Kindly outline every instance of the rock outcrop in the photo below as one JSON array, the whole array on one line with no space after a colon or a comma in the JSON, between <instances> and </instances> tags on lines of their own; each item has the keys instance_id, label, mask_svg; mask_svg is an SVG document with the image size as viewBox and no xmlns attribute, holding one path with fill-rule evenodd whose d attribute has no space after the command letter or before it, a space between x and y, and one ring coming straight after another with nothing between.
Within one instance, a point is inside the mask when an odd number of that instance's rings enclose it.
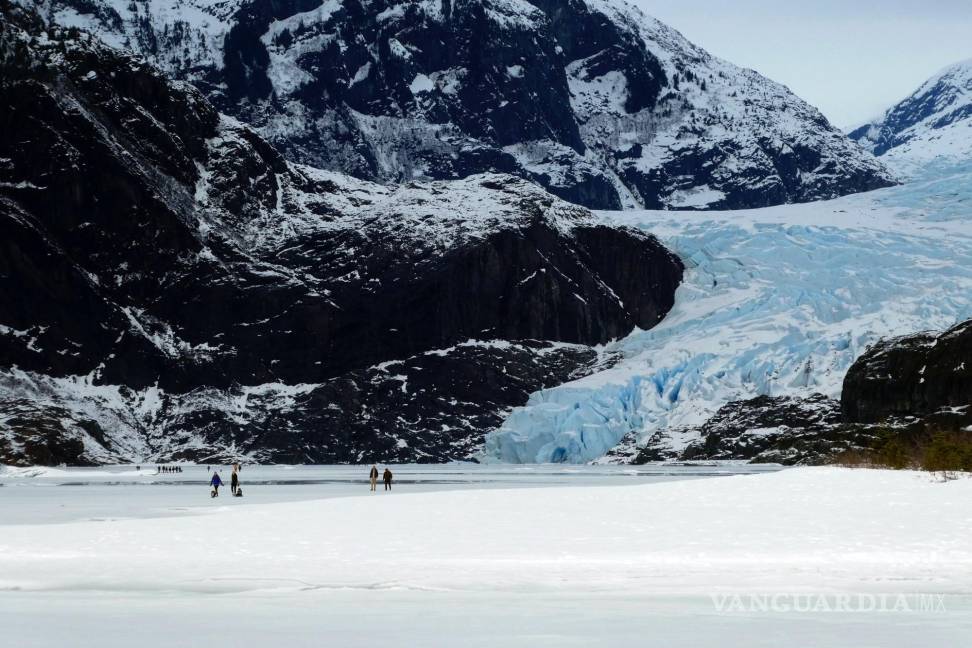
<instances>
[{"instance_id":1,"label":"rock outcrop","mask_svg":"<svg viewBox=\"0 0 972 648\"><path fill-rule=\"evenodd\" d=\"M911 418L922 418L943 412L962 413L972 406L972 322L964 322L943 333L921 333L888 340L871 348L850 369L845 377L841 400L841 407L844 419L849 422L869 424Z\"/></svg>"},{"instance_id":2,"label":"rock outcrop","mask_svg":"<svg viewBox=\"0 0 972 648\"><path fill-rule=\"evenodd\" d=\"M761 396L750 400L733 402L724 406L701 427L699 440L691 445L680 455L683 460L712 459L747 460L754 463L780 463L785 465L822 463L839 452L867 447L874 437L863 430L853 430L842 426L839 402L819 394L804 398Z\"/></svg>"}]
</instances>

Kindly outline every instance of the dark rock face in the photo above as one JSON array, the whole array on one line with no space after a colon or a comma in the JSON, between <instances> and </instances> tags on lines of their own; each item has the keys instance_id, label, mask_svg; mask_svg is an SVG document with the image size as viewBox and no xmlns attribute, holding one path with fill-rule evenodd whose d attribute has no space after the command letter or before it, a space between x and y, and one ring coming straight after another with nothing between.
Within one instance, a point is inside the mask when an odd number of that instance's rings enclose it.
<instances>
[{"instance_id":1,"label":"dark rock face","mask_svg":"<svg viewBox=\"0 0 972 648\"><path fill-rule=\"evenodd\" d=\"M888 340L874 346L853 364L844 380L841 402L842 415L848 422L865 423L878 423L897 418L910 417L923 418L943 411L967 409L972 403L972 322L965 322L941 334L924 333Z\"/></svg>"},{"instance_id":2,"label":"dark rock face","mask_svg":"<svg viewBox=\"0 0 972 648\"><path fill-rule=\"evenodd\" d=\"M428 1L234 0L203 6L177 0L163 16L137 1L125 7L104 0L51 0L37 4L50 21L67 15L111 43L128 46L178 78L194 82L220 110L252 125L290 159L370 180L454 179L485 172L509 173L537 182L562 199L595 208L647 207L693 209L754 207L827 198L893 184L886 170L785 87L714 58L671 29L624 4L581 0L468 0Z\"/></svg>"},{"instance_id":3,"label":"dark rock face","mask_svg":"<svg viewBox=\"0 0 972 648\"><path fill-rule=\"evenodd\" d=\"M263 460L354 461L364 458L435 461L469 457L505 410L526 400L527 394L584 372L597 361L589 346L656 324L672 305L683 265L647 233L600 225L592 215L512 176L482 175L459 181L385 187L290 163L254 131L216 112L193 87L169 81L152 68L70 31L51 31L39 40L41 26L14 9L0 27L0 345L0 462L84 462L242 454Z\"/></svg>"},{"instance_id":4,"label":"dark rock face","mask_svg":"<svg viewBox=\"0 0 972 648\"><path fill-rule=\"evenodd\" d=\"M84 439L108 440L104 432L96 422L83 418L70 409L37 402L32 399L0 398L0 459L5 463L29 465L55 465L68 462L73 465L93 465L97 459L89 454Z\"/></svg>"},{"instance_id":5,"label":"dark rock face","mask_svg":"<svg viewBox=\"0 0 972 648\"><path fill-rule=\"evenodd\" d=\"M700 440L687 448L682 454L681 459L746 459L756 463L780 463L785 465L821 463L840 451L866 447L872 436L863 431L842 428L839 403L820 394L816 394L804 399L762 396L750 400L728 403L702 426Z\"/></svg>"},{"instance_id":6,"label":"dark rock face","mask_svg":"<svg viewBox=\"0 0 972 648\"><path fill-rule=\"evenodd\" d=\"M628 81L628 89L624 99L626 112L632 114L656 105L662 92L668 85L668 79L661 63L645 46L632 28L617 17L612 17L581 0L531 0L532 4L541 9L549 20L551 36L562 46L564 58L569 61L583 61L583 78L587 80L599 78L612 71L620 71Z\"/></svg>"},{"instance_id":7,"label":"dark rock face","mask_svg":"<svg viewBox=\"0 0 972 648\"><path fill-rule=\"evenodd\" d=\"M839 452L869 448L876 437L875 432L862 426L844 425L839 403L821 394L815 394L805 398L760 396L752 399L730 402L723 406L697 430L698 440L691 443L680 453L671 453L661 436L640 447L632 462L637 463L675 459L688 461L707 460L747 460L753 463L779 463L785 465L810 465L824 463Z\"/></svg>"},{"instance_id":8,"label":"dark rock face","mask_svg":"<svg viewBox=\"0 0 972 648\"><path fill-rule=\"evenodd\" d=\"M597 355L588 348L527 341L519 343L467 343L348 373L318 385L293 389L292 404L279 408L279 394L252 390L245 397L253 402L241 423L239 414L217 400L186 406L192 395L167 399L164 433L170 444L178 449L177 440L201 438L216 448L230 444L258 460L294 463L357 463L376 456L385 461L441 462L473 456L481 446L486 432L502 423L503 416L511 407L523 403L532 391L585 374L594 364ZM226 402L243 395L238 388L227 393ZM193 456L192 451L175 450L173 457Z\"/></svg>"}]
</instances>

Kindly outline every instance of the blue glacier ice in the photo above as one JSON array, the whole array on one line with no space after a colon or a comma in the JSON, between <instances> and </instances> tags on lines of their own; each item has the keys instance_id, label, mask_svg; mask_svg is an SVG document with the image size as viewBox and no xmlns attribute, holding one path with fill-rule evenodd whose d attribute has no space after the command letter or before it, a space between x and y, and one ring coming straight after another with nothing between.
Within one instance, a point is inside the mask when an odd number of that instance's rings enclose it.
<instances>
[{"instance_id":1,"label":"blue glacier ice","mask_svg":"<svg viewBox=\"0 0 972 648\"><path fill-rule=\"evenodd\" d=\"M669 447L676 451L694 439L687 428L701 423L727 401L763 395L798 395L820 392L837 398L847 368L868 346L883 337L946 327L972 316L972 164L961 168L931 169L923 177L902 186L823 202L732 212L606 212L599 215L606 221L640 227L654 233L686 262L687 272L671 313L652 331L637 330L606 348L623 359L611 368L573 382L532 394L526 406L514 409L499 429L487 436L484 458L512 462L587 462L600 458L629 433L642 440L660 431L670 435Z\"/></svg>"}]
</instances>

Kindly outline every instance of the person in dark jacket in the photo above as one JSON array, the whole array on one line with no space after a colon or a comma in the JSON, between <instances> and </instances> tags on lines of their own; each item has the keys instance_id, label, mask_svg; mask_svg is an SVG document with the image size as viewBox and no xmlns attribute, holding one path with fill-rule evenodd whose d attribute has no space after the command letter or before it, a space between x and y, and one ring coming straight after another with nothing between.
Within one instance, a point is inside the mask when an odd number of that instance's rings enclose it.
<instances>
[{"instance_id":1,"label":"person in dark jacket","mask_svg":"<svg viewBox=\"0 0 972 648\"><path fill-rule=\"evenodd\" d=\"M370 489L372 492L376 491L377 485L377 481L379 476L379 472L375 464L372 465L369 475L370 483Z\"/></svg>"},{"instance_id":2,"label":"person in dark jacket","mask_svg":"<svg viewBox=\"0 0 972 648\"><path fill-rule=\"evenodd\" d=\"M231 493L235 496L239 485L239 481L238 468L237 464L233 464L233 467L231 477Z\"/></svg>"},{"instance_id":3,"label":"person in dark jacket","mask_svg":"<svg viewBox=\"0 0 972 648\"><path fill-rule=\"evenodd\" d=\"M391 471L387 467L384 471L383 476L384 486L386 491L391 489L392 480L393 476Z\"/></svg>"},{"instance_id":4,"label":"person in dark jacket","mask_svg":"<svg viewBox=\"0 0 972 648\"><path fill-rule=\"evenodd\" d=\"M212 487L211 497L218 497L218 489L222 484L220 477L218 472L215 472L212 477L210 483Z\"/></svg>"}]
</instances>

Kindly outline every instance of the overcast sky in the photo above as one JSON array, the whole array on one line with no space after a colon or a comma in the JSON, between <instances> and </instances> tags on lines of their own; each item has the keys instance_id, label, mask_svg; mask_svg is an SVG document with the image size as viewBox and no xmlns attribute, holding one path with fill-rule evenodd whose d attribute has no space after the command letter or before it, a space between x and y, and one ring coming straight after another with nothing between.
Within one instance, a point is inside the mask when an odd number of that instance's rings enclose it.
<instances>
[{"instance_id":1,"label":"overcast sky","mask_svg":"<svg viewBox=\"0 0 972 648\"><path fill-rule=\"evenodd\" d=\"M948 64L972 58L972 0L629 0L650 14L676 28L689 39L714 54L783 83L806 100L820 108L835 125L846 128L867 121L912 92L923 81Z\"/></svg>"}]
</instances>

